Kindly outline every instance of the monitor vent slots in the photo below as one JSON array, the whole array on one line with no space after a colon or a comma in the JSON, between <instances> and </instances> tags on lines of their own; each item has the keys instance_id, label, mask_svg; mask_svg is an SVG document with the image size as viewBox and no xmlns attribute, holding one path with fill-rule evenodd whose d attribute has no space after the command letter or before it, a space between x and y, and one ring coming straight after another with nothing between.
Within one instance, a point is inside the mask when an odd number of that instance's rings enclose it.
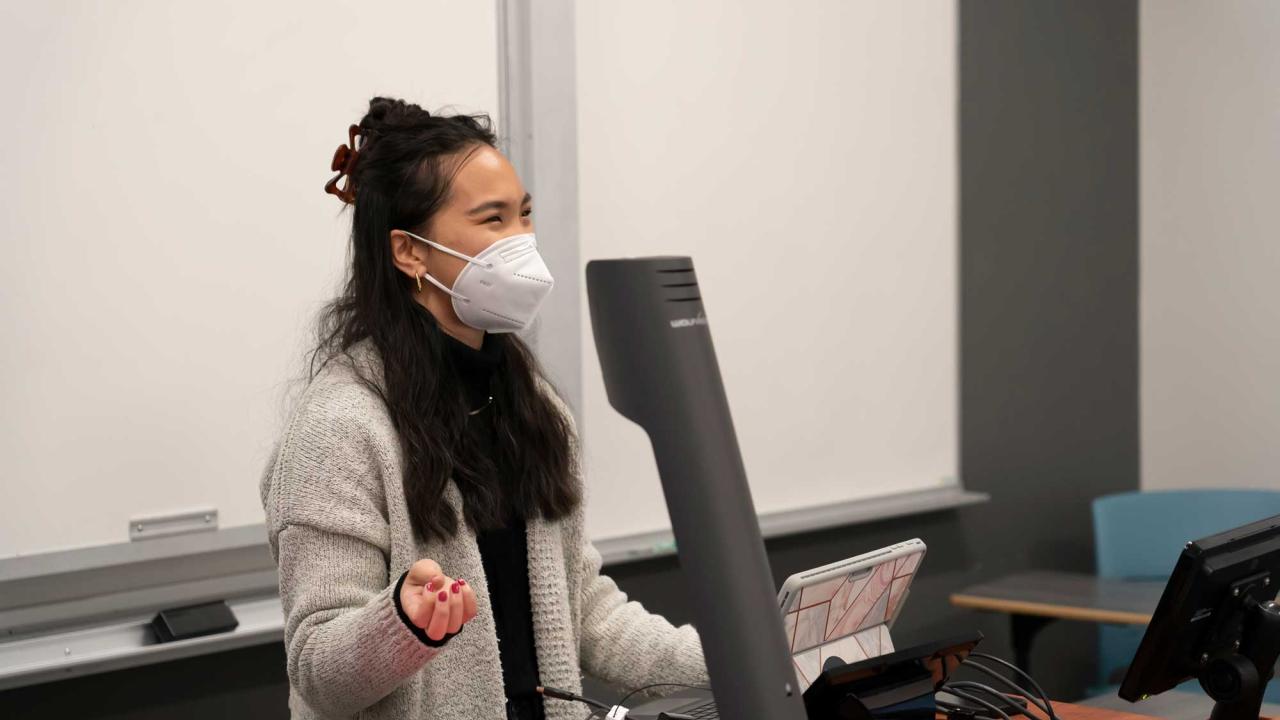
<instances>
[{"instance_id":1,"label":"monitor vent slots","mask_svg":"<svg viewBox=\"0 0 1280 720\"><path fill-rule=\"evenodd\" d=\"M656 271L660 284L664 288L663 297L666 302L692 302L701 300L696 276L692 267L684 268L659 269Z\"/></svg>"}]
</instances>

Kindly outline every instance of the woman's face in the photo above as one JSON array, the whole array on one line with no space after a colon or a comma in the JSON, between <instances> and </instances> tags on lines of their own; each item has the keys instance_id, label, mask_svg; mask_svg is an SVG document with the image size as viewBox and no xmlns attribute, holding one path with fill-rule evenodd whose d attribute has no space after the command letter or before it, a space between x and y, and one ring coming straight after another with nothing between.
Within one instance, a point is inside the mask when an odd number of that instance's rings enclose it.
<instances>
[{"instance_id":1,"label":"woman's face","mask_svg":"<svg viewBox=\"0 0 1280 720\"><path fill-rule=\"evenodd\" d=\"M481 145L461 152L446 160L442 169L453 176L448 197L425 227L412 230L423 237L459 253L474 257L499 240L515 235L534 232L531 215L531 199L512 166L500 152L488 145ZM446 287L452 288L458 276L468 262L415 239L398 229L392 231L390 239L394 265L415 280L427 273ZM454 310L451 297L424 278L415 283L414 299L431 312L445 331L478 348L483 333L462 323Z\"/></svg>"},{"instance_id":2,"label":"woman's face","mask_svg":"<svg viewBox=\"0 0 1280 720\"><path fill-rule=\"evenodd\" d=\"M502 153L486 144L460 153L444 165L447 173L456 168L448 198L423 230L422 236L467 256L475 257L495 242L504 238L534 231L531 216L531 199L512 166ZM412 251L425 270L447 287L452 287L456 278L467 262L416 240L403 236L409 242L403 249ZM423 290L441 291L424 281ZM393 251L399 257L396 238L393 232Z\"/></svg>"}]
</instances>

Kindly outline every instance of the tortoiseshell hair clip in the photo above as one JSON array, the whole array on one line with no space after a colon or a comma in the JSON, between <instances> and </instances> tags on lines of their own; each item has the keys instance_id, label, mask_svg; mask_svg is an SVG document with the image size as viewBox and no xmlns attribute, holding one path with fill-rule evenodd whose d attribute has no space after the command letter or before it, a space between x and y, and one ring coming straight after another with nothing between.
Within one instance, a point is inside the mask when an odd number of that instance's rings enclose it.
<instances>
[{"instance_id":1,"label":"tortoiseshell hair clip","mask_svg":"<svg viewBox=\"0 0 1280 720\"><path fill-rule=\"evenodd\" d=\"M351 174L355 167L359 154L359 149L363 147L365 132L357 123L349 126L349 144L339 145L335 151L330 168L338 173L325 184L325 192L336 196L347 204L353 204L355 197L355 189L352 182ZM346 180L340 188L338 183L345 176ZM358 146L357 138L363 138Z\"/></svg>"}]
</instances>

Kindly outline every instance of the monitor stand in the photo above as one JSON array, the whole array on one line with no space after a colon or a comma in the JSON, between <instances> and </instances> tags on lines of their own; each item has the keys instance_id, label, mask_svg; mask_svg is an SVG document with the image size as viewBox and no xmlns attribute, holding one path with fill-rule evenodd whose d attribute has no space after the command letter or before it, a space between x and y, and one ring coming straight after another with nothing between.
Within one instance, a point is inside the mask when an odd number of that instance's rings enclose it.
<instances>
[{"instance_id":1,"label":"monitor stand","mask_svg":"<svg viewBox=\"0 0 1280 720\"><path fill-rule=\"evenodd\" d=\"M1216 703L1211 715L1211 720L1258 720L1264 691L1273 674L1280 651L1280 608L1274 601L1258 602L1250 593L1242 592L1238 607L1244 614L1239 640L1233 653L1213 658L1206 658L1198 675L1201 686Z\"/></svg>"}]
</instances>

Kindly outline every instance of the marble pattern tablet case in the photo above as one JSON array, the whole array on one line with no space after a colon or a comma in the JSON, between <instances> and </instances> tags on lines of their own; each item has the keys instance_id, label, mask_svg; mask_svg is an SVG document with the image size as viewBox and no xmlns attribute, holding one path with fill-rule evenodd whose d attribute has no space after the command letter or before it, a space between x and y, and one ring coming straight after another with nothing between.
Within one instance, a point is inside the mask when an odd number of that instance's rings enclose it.
<instances>
[{"instance_id":1,"label":"marble pattern tablet case","mask_svg":"<svg viewBox=\"0 0 1280 720\"><path fill-rule=\"evenodd\" d=\"M835 655L848 664L894 651L888 627L895 617L904 594L924 555L923 551L886 561L860 574L852 574L803 588L798 601L785 615L785 628L801 690L807 689L822 671L823 662Z\"/></svg>"}]
</instances>

